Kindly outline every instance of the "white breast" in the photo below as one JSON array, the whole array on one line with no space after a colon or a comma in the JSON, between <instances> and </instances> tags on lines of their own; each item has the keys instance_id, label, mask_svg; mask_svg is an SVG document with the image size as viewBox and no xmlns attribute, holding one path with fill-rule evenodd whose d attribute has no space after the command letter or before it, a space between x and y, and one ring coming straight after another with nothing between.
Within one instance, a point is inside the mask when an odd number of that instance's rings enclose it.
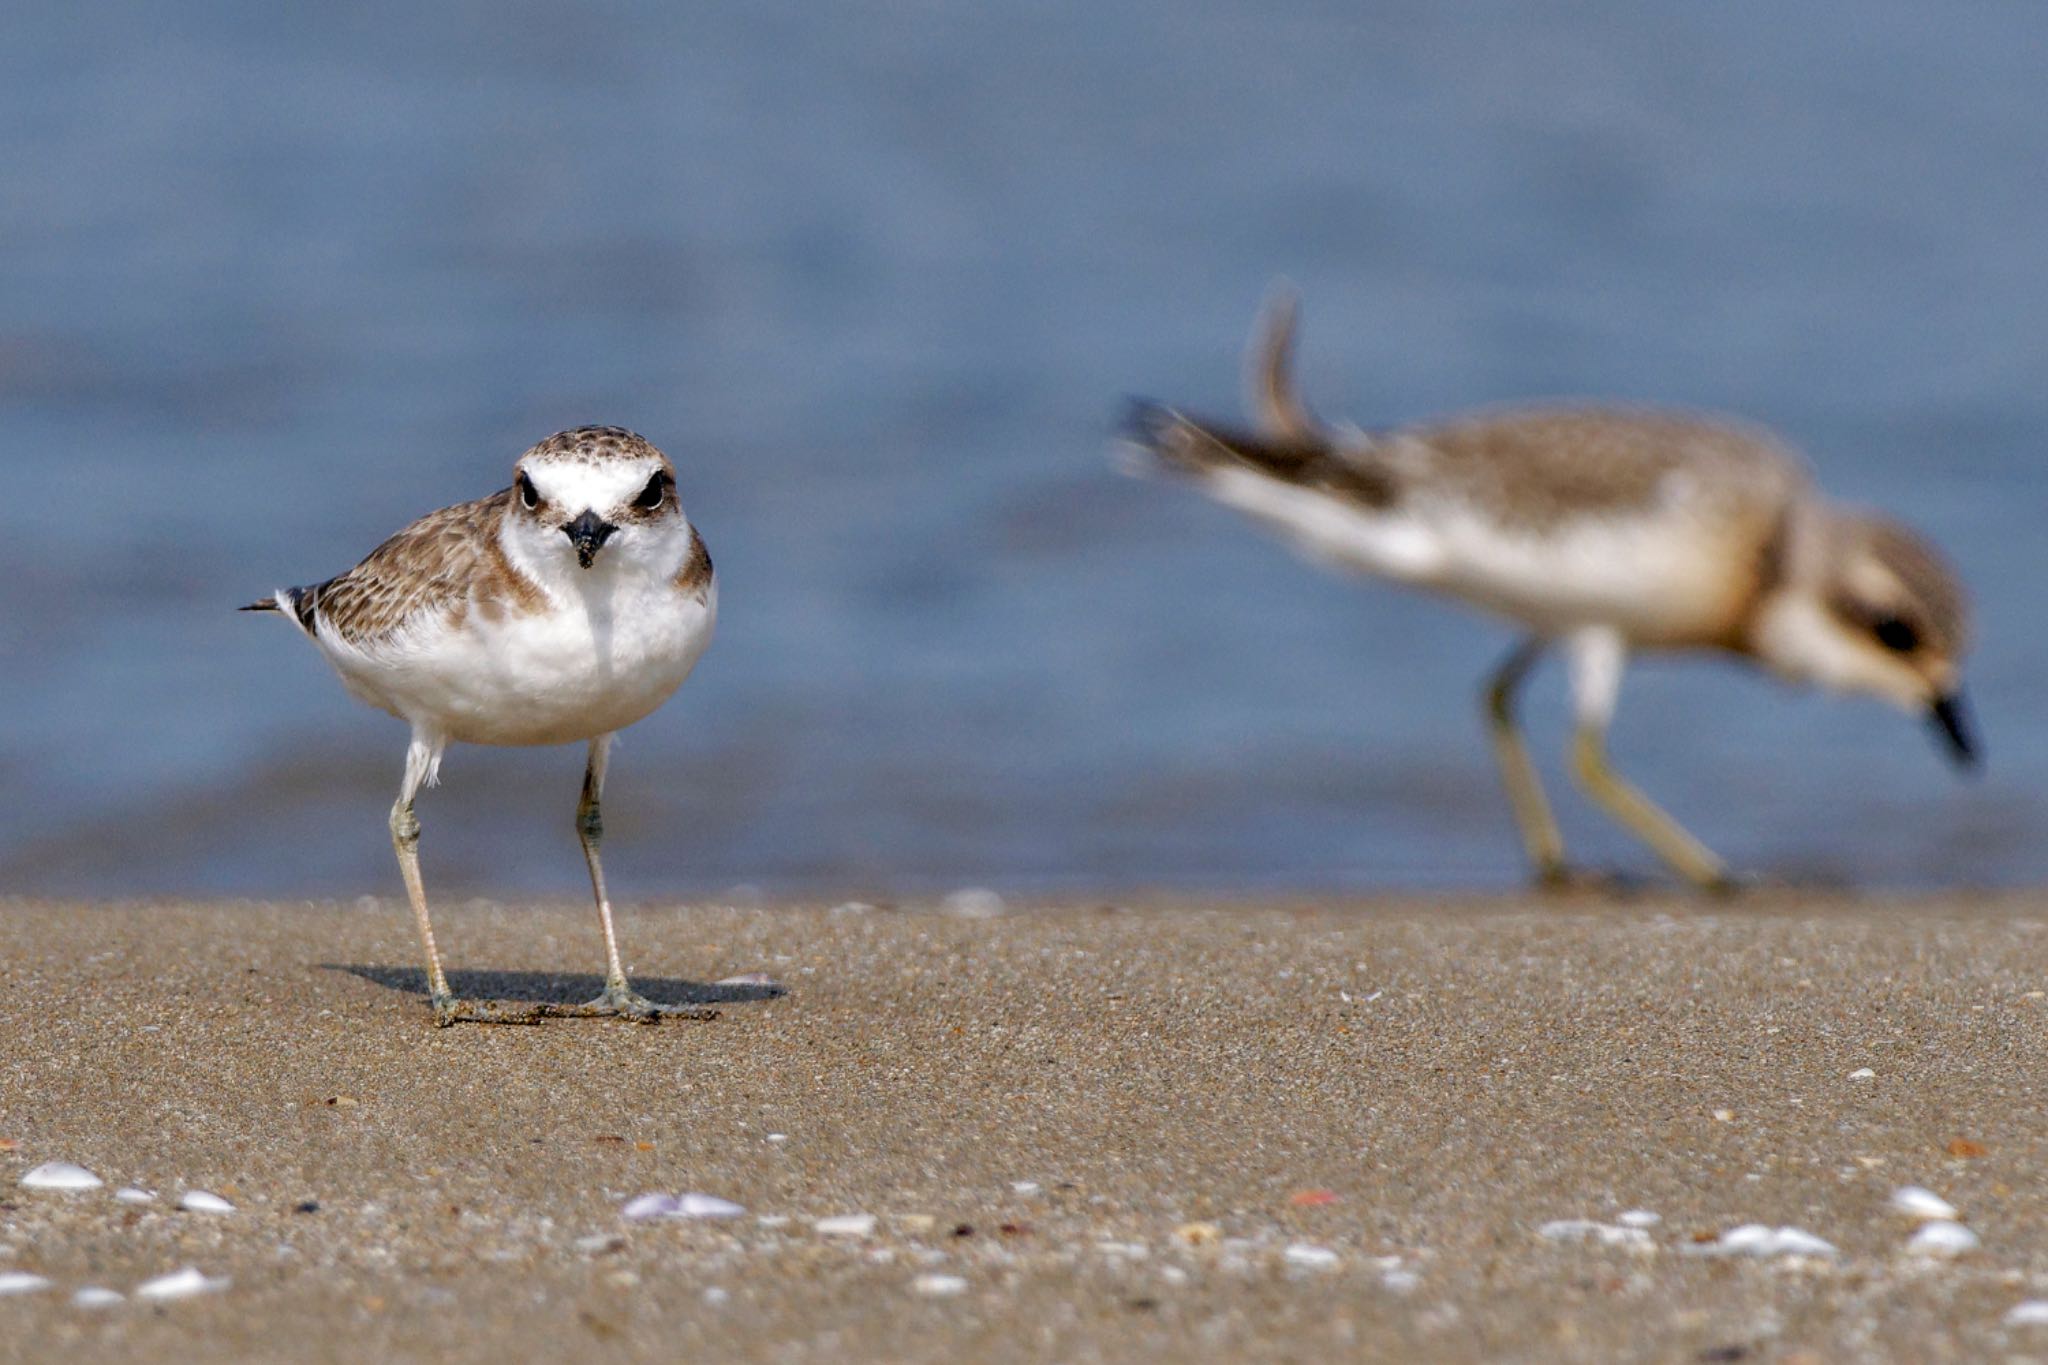
<instances>
[{"instance_id":1,"label":"white breast","mask_svg":"<svg viewBox=\"0 0 2048 1365\"><path fill-rule=\"evenodd\" d=\"M320 645L354 694L450 740L496 745L545 745L585 740L632 724L654 711L687 677L713 635L717 603L715 582L701 599L677 590L670 580L608 575L594 569L575 591L554 592L549 609L531 613L489 609L473 601L458 621L427 625L366 653L322 632Z\"/></svg>"}]
</instances>

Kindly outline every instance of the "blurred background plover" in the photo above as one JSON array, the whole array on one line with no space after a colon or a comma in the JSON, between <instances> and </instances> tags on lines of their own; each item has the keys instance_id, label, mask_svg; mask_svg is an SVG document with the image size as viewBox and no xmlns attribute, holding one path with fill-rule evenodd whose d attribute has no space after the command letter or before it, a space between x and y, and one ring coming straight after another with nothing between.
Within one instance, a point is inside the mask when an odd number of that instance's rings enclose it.
<instances>
[{"instance_id":1,"label":"blurred background plover","mask_svg":"<svg viewBox=\"0 0 2048 1365\"><path fill-rule=\"evenodd\" d=\"M485 498L435 511L389 538L352 570L315 585L282 589L244 610L281 612L315 642L351 694L408 722L413 731L389 828L418 927L436 1022L523 1022L549 1014L614 1015L652 1022L665 1011L630 988L622 964L600 859L602 789L612 735L655 710L687 677L713 634L717 593L712 561L680 503L670 460L640 436L615 427L584 427L552 435L519 457L511 486ZM454 998L437 952L419 867L415 798L421 786L435 784L444 748L452 741L497 745L588 744L587 763L576 816L604 939L607 981L601 996L580 1007L532 1007Z\"/></svg>"},{"instance_id":2,"label":"blurred background plover","mask_svg":"<svg viewBox=\"0 0 2048 1365\"><path fill-rule=\"evenodd\" d=\"M1484 703L1504 782L1538 878L1552 884L1569 880L1561 835L1516 725L1516 694L1534 665L1554 646L1567 661L1574 711L1573 773L1589 795L1689 881L1715 889L1728 884L1723 861L1610 767L1605 738L1631 652L1710 649L1749 659L1785 680L1874 696L1927 715L1960 764L1976 758L1959 682L1968 633L1967 595L1941 555L1916 534L1886 518L1829 503L1813 485L1800 458L1766 432L1725 420L1637 407L1578 406L1478 412L1386 433L1322 424L1299 399L1290 375L1297 307L1291 294L1276 294L1263 315L1246 364L1255 427L1241 430L1140 401L1132 413L1132 440L1148 466L1186 477L1210 497L1275 528L1311 557L1452 597L1512 623L1525 633L1490 677Z\"/></svg>"}]
</instances>

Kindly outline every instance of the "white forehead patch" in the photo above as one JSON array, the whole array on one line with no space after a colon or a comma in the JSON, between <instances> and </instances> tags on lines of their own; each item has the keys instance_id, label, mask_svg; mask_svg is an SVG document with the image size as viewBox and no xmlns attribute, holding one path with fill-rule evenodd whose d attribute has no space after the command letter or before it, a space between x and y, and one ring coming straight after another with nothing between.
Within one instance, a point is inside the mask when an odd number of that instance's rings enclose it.
<instances>
[{"instance_id":1,"label":"white forehead patch","mask_svg":"<svg viewBox=\"0 0 2048 1365\"><path fill-rule=\"evenodd\" d=\"M523 467L543 499L571 518L587 510L603 515L623 507L639 495L661 465L655 458L592 461L567 461L529 460Z\"/></svg>"}]
</instances>

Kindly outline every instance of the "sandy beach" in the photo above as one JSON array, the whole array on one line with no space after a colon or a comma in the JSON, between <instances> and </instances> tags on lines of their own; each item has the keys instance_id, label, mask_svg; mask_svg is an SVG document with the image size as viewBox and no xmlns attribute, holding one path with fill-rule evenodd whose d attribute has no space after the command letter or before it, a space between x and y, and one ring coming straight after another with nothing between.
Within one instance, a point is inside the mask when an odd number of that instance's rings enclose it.
<instances>
[{"instance_id":1,"label":"sandy beach","mask_svg":"<svg viewBox=\"0 0 2048 1365\"><path fill-rule=\"evenodd\" d=\"M623 926L637 983L654 998L712 1005L710 1022L431 1028L402 904L0 904L0 1272L51 1283L0 1298L0 1359L695 1358L791 1361L1249 1359L1945 1360L2048 1356L2048 1328L2006 1318L2048 1291L2048 906L2029 896L1878 901L1769 895L1732 902L1463 900L1322 904L1015 905L986 918L939 906L630 907ZM591 994L599 944L583 907L468 904L437 915L459 989L531 1000ZM1909 1184L1949 1200L1982 1246L1951 1257L1909 1251L1915 1223L1890 1203ZM713 1194L746 1210L727 1219L624 1219L624 1202L648 1192ZM190 1298L138 1301L137 1284L188 1265L226 1284ZM79 1193L22 1188L23 1174L53 1160L80 1164L107 1183ZM1750 1223L1806 1233L1774 1255L1724 1254L1723 1235ZM219 1194L233 1213L179 1210L188 1190ZM129 1296L98 1308L73 1303L88 1285Z\"/></svg>"}]
</instances>

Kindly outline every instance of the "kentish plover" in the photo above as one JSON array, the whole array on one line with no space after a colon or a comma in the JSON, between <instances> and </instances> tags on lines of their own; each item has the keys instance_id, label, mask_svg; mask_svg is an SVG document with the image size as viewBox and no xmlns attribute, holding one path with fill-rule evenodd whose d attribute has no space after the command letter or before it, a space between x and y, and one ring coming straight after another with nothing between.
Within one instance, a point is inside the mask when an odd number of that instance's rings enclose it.
<instances>
[{"instance_id":1,"label":"kentish plover","mask_svg":"<svg viewBox=\"0 0 2048 1365\"><path fill-rule=\"evenodd\" d=\"M435 1021L522 1022L549 1014L616 1015L652 1021L665 1011L630 989L622 966L600 860L600 799L612 735L653 712L687 677L712 636L718 596L711 558L680 504L670 461L642 437L615 427L585 427L554 434L519 457L509 489L428 515L387 540L352 570L316 585L283 589L244 610L281 612L314 641L351 694L408 722L413 732L389 828L424 950ZM442 752L451 740L504 746L587 742L589 754L575 822L589 870L605 944L607 972L604 993L585 1006L531 1009L454 998L438 957L419 868L415 795L437 781Z\"/></svg>"},{"instance_id":2,"label":"kentish plover","mask_svg":"<svg viewBox=\"0 0 2048 1365\"><path fill-rule=\"evenodd\" d=\"M1562 838L1515 724L1515 695L1534 664L1554 644L1567 656L1576 719L1572 769L1588 794L1689 880L1713 888L1727 884L1723 862L1610 768L1604 739L1631 651L1705 649L1741 655L1787 680L1870 694L1929 715L1961 764L1975 759L1959 683L1968 630L1966 594L1942 557L1917 535L1887 519L1828 503L1813 486L1800 459L1766 432L1731 422L1666 411L1593 406L1487 411L1385 433L1322 425L1299 400L1289 376L1296 309L1287 295L1268 308L1250 353L1247 379L1258 421L1249 432L1198 420L1164 406L1136 404L1131 438L1150 464L1189 478L1210 497L1276 528L1312 557L1453 597L1511 622L1527 633L1492 675L1484 697L1498 761L1531 860L1546 883L1567 879Z\"/></svg>"}]
</instances>

